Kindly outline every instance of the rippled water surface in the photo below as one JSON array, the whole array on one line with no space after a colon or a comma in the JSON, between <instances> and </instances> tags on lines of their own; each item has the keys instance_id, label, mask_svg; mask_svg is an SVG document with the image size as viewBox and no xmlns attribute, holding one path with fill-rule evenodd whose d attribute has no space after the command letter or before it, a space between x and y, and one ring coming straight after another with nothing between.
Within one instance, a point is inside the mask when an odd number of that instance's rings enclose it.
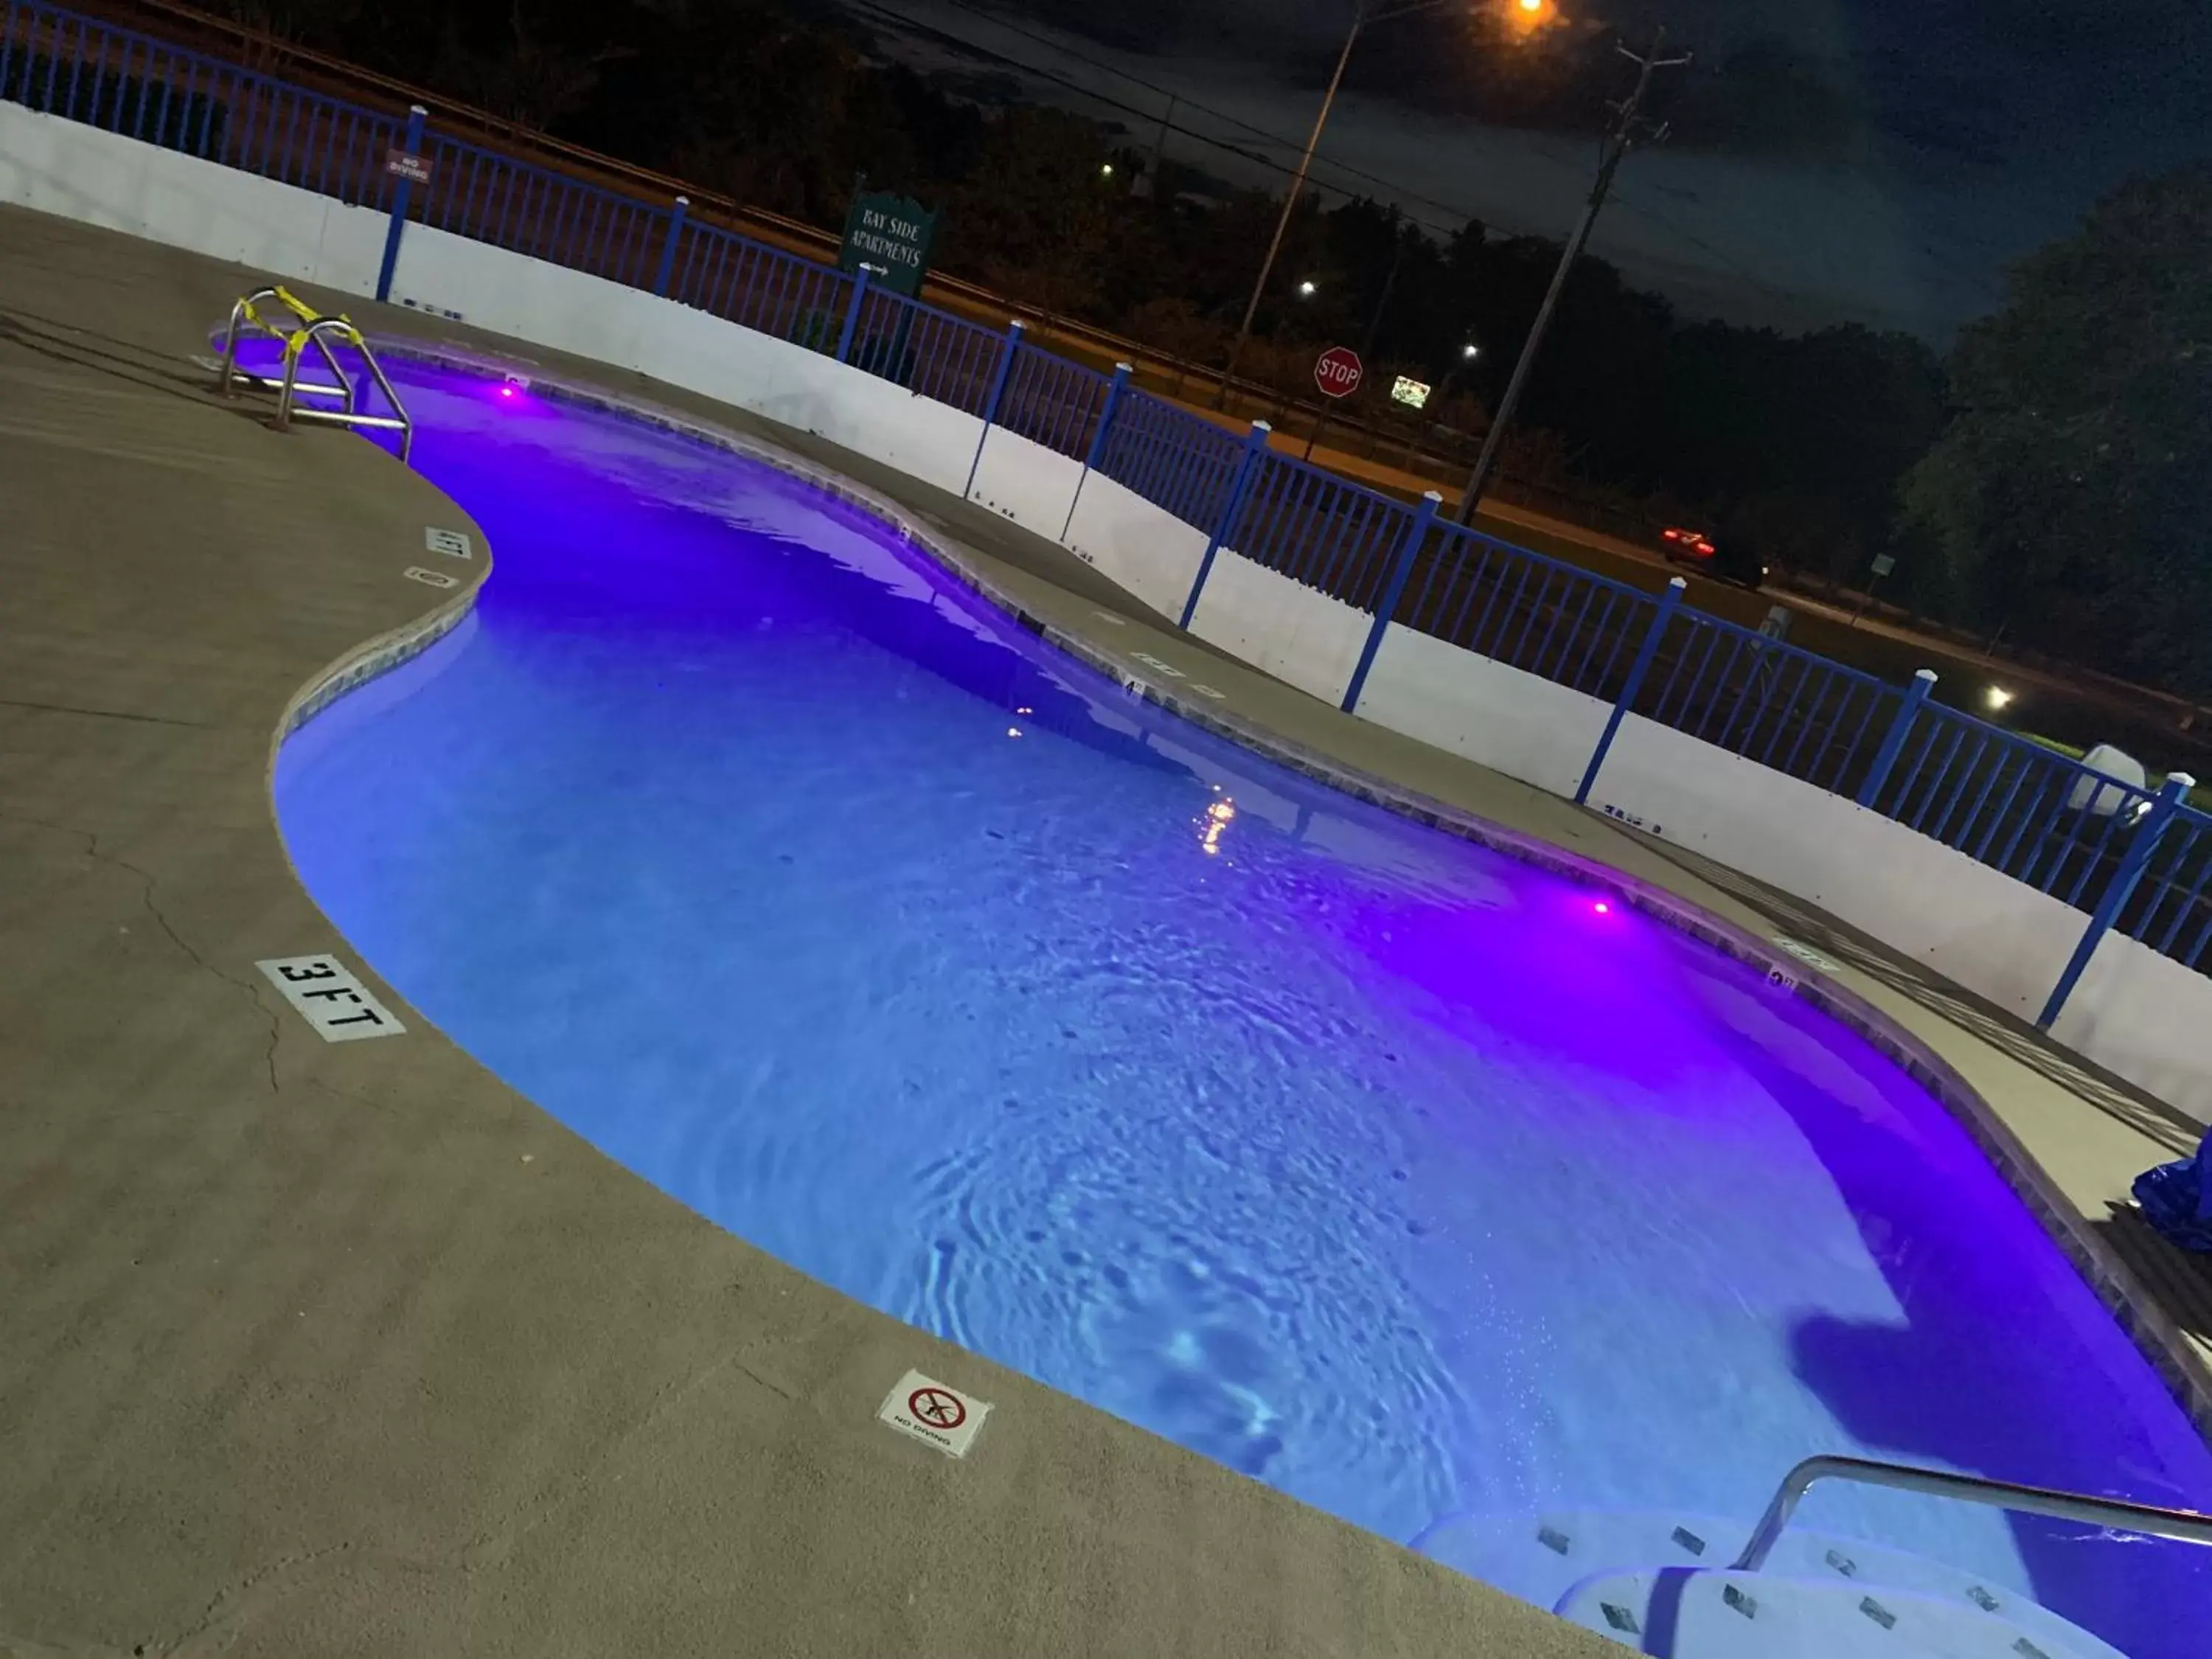
<instances>
[{"instance_id":1,"label":"rippled water surface","mask_svg":"<svg viewBox=\"0 0 2212 1659\"><path fill-rule=\"evenodd\" d=\"M1784 1468L1808 1453L1850 1449L2165 1503L2212 1504L2212 1461L2136 1353L1943 1110L1870 1048L1704 947L1571 884L1332 794L1139 703L1007 624L853 511L731 456L618 420L415 372L419 464L486 526L499 558L474 620L419 660L315 720L283 750L276 782L281 824L312 892L366 959L446 1031L590 1141L718 1223L838 1288L1378 1532L1409 1539L1442 1516L1560 1505L1755 1514ZM2166 1608L2212 1605L2212 1583L2174 1546L2121 1546L1917 1499L1825 1498L1816 1518L1940 1555L2026 1589L2145 1659L2202 1652Z\"/></svg>"}]
</instances>

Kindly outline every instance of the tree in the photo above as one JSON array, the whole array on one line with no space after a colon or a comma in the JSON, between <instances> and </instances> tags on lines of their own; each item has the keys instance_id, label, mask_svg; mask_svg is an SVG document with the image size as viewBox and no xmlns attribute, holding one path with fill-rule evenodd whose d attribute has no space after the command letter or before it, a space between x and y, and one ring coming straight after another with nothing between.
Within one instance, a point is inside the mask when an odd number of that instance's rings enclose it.
<instances>
[{"instance_id":1,"label":"tree","mask_svg":"<svg viewBox=\"0 0 2212 1659\"><path fill-rule=\"evenodd\" d=\"M2031 257L2013 273L2004 308L1963 332L1950 364L1957 415L1942 440L1907 478L1905 530L1984 625L2008 627L2014 637L2202 696L2212 684L2212 167L2200 164L2157 179L2133 181L2095 206L2078 232Z\"/></svg>"},{"instance_id":2,"label":"tree","mask_svg":"<svg viewBox=\"0 0 2212 1659\"><path fill-rule=\"evenodd\" d=\"M969 269L1015 298L1053 311L1089 312L1097 299L1115 195L1103 168L1109 155L1100 130L1081 118L1053 110L1014 107L1001 113L986 131L972 171L957 186L948 216L945 263Z\"/></svg>"},{"instance_id":3,"label":"tree","mask_svg":"<svg viewBox=\"0 0 2212 1659\"><path fill-rule=\"evenodd\" d=\"M590 103L606 63L629 54L620 46L569 47L544 18L525 10L521 0L512 0L502 30L493 49L480 52L469 44L459 27L449 24L441 39L441 80L482 108L529 129L542 131Z\"/></svg>"}]
</instances>

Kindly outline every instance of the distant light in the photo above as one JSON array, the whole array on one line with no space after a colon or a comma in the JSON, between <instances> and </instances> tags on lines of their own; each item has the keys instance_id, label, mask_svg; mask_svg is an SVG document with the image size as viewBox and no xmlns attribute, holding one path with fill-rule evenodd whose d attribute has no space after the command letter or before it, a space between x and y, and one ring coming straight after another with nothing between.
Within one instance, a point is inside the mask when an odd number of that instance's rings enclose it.
<instances>
[{"instance_id":1,"label":"distant light","mask_svg":"<svg viewBox=\"0 0 2212 1659\"><path fill-rule=\"evenodd\" d=\"M1010 726L1007 730L1006 735L1012 738L1018 738L1023 736L1021 730L1018 727Z\"/></svg>"},{"instance_id":2,"label":"distant light","mask_svg":"<svg viewBox=\"0 0 2212 1659\"><path fill-rule=\"evenodd\" d=\"M1022 715L1029 715L1033 713L1033 709L1027 706L1018 707L1017 714Z\"/></svg>"},{"instance_id":3,"label":"distant light","mask_svg":"<svg viewBox=\"0 0 2212 1659\"><path fill-rule=\"evenodd\" d=\"M500 395L506 398L513 398L515 395L515 388L512 384L501 386Z\"/></svg>"},{"instance_id":4,"label":"distant light","mask_svg":"<svg viewBox=\"0 0 2212 1659\"><path fill-rule=\"evenodd\" d=\"M1594 907L1596 913L1601 915L1609 914L1610 908L1609 903L1604 901L1597 901Z\"/></svg>"},{"instance_id":5,"label":"distant light","mask_svg":"<svg viewBox=\"0 0 2212 1659\"><path fill-rule=\"evenodd\" d=\"M1465 360L1471 361L1480 356L1480 347L1474 344L1469 343L1463 346L1462 356Z\"/></svg>"},{"instance_id":6,"label":"distant light","mask_svg":"<svg viewBox=\"0 0 2212 1659\"><path fill-rule=\"evenodd\" d=\"M1993 711L2002 710L2014 700L2014 694L2007 689L1994 684L1985 689L1984 698L1987 707Z\"/></svg>"},{"instance_id":7,"label":"distant light","mask_svg":"<svg viewBox=\"0 0 2212 1659\"><path fill-rule=\"evenodd\" d=\"M1115 170L1111 162L1102 164L1102 177L1112 178Z\"/></svg>"},{"instance_id":8,"label":"distant light","mask_svg":"<svg viewBox=\"0 0 2212 1659\"><path fill-rule=\"evenodd\" d=\"M1545 0L1518 0L1520 8L1523 12L1533 13L1541 10Z\"/></svg>"},{"instance_id":9,"label":"distant light","mask_svg":"<svg viewBox=\"0 0 2212 1659\"><path fill-rule=\"evenodd\" d=\"M1301 281L1297 291L1302 297L1310 297L1317 292L1317 285L1314 281L1309 279Z\"/></svg>"}]
</instances>

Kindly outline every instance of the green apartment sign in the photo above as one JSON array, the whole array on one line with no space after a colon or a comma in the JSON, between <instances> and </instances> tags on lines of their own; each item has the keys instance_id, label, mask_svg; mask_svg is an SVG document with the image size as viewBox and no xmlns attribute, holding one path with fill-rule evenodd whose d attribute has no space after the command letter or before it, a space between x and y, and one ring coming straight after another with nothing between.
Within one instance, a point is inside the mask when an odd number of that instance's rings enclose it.
<instances>
[{"instance_id":1,"label":"green apartment sign","mask_svg":"<svg viewBox=\"0 0 2212 1659\"><path fill-rule=\"evenodd\" d=\"M908 297L917 297L927 269L940 216L937 211L926 210L913 198L890 193L857 191L848 212L839 259L840 269L851 272L866 264L872 281Z\"/></svg>"}]
</instances>

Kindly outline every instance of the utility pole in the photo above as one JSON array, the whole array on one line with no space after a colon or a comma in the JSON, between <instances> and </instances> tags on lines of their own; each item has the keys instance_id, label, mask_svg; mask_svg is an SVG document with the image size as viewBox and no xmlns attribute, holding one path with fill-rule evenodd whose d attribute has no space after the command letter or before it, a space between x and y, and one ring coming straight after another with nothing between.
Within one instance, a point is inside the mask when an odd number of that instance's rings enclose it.
<instances>
[{"instance_id":1,"label":"utility pole","mask_svg":"<svg viewBox=\"0 0 2212 1659\"><path fill-rule=\"evenodd\" d=\"M1316 121L1289 185L1274 229L1221 378L1214 407L1223 409L1282 242L1304 186L1352 52L1368 19L1366 7L1362 5L1352 23L1329 80Z\"/></svg>"},{"instance_id":2,"label":"utility pole","mask_svg":"<svg viewBox=\"0 0 2212 1659\"><path fill-rule=\"evenodd\" d=\"M1166 140L1172 125L1175 109L1179 100L1177 94L1170 94L1154 147L1144 170L1131 186L1131 196L1142 199L1152 199L1156 194Z\"/></svg>"},{"instance_id":3,"label":"utility pole","mask_svg":"<svg viewBox=\"0 0 2212 1659\"><path fill-rule=\"evenodd\" d=\"M1407 241L1395 204L1390 208L1390 225L1394 247L1393 258L1381 294L1367 328L1358 353L1364 367L1371 361L1374 347L1399 274ZM1304 449L1304 459L1310 460L1314 449L1329 416L1331 404L1326 399Z\"/></svg>"},{"instance_id":4,"label":"utility pole","mask_svg":"<svg viewBox=\"0 0 2212 1659\"><path fill-rule=\"evenodd\" d=\"M1390 233L1393 243L1393 257L1376 307L1365 332L1360 349L1363 365L1371 357L1399 275L1407 240L1398 208L1394 204L1389 210Z\"/></svg>"},{"instance_id":5,"label":"utility pole","mask_svg":"<svg viewBox=\"0 0 2212 1659\"><path fill-rule=\"evenodd\" d=\"M1616 117L1605 138L1600 164L1583 210L1568 241L1494 416L1471 476L1453 515L1461 525L1470 525L1497 464L1504 437L1571 269L1585 245L1621 162L1639 139L1663 140L1666 126L1650 127L1640 112L1655 71L1690 63L1690 53L1664 58L1660 55L1666 31L1659 29L1649 50L1640 54L1620 46L1616 50L1639 66L1635 85L1626 99L1611 106Z\"/></svg>"},{"instance_id":6,"label":"utility pole","mask_svg":"<svg viewBox=\"0 0 2212 1659\"><path fill-rule=\"evenodd\" d=\"M1364 29L1372 23L1433 10L1449 3L1451 0L1404 0L1404 3L1376 9L1376 0L1360 0L1325 91L1323 100L1288 189L1269 245L1219 382L1213 406L1225 408L1227 396L1294 210L1303 189L1352 53Z\"/></svg>"}]
</instances>

